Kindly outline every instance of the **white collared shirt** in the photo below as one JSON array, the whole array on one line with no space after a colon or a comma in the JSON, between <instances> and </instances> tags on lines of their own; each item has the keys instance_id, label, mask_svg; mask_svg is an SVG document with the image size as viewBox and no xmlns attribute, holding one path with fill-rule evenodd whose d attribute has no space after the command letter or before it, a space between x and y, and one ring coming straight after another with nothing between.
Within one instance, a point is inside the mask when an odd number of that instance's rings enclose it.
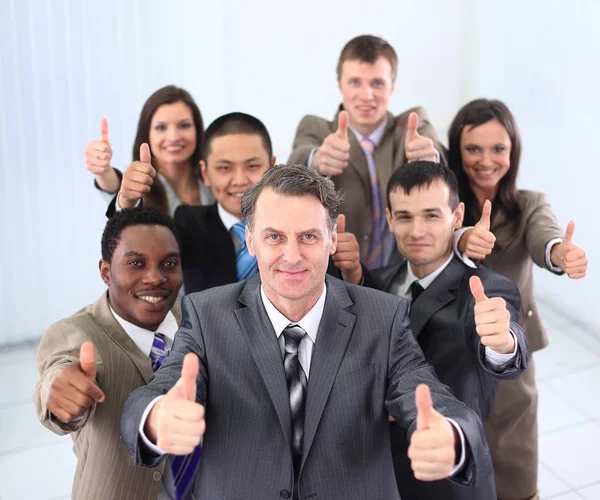
<instances>
[{"instance_id":1,"label":"white collared shirt","mask_svg":"<svg viewBox=\"0 0 600 500\"><path fill-rule=\"evenodd\" d=\"M241 220L241 219L225 210L220 203L217 203L218 214L223 224L229 232L235 224Z\"/></svg>"},{"instance_id":2,"label":"white collared shirt","mask_svg":"<svg viewBox=\"0 0 600 500\"><path fill-rule=\"evenodd\" d=\"M359 142L359 143L363 140L367 139L375 146L373 147L377 148L382 140L388 121L387 115L383 122L367 137L363 136L353 127L349 125L349 128L354 134Z\"/></svg>"},{"instance_id":3,"label":"white collared shirt","mask_svg":"<svg viewBox=\"0 0 600 500\"><path fill-rule=\"evenodd\" d=\"M118 315L109 304L111 312L116 320L127 334L146 357L150 357L151 350L154 338L154 332L135 325L127 321ZM178 324L173 314L170 310L164 319L155 331L165 336L165 351L168 352L172 346L175 334L178 329Z\"/></svg>"},{"instance_id":4,"label":"white collared shirt","mask_svg":"<svg viewBox=\"0 0 600 500\"><path fill-rule=\"evenodd\" d=\"M127 321L118 315L109 304L110 310L116 320L127 334L146 357L150 358L150 354L154 338L154 332L135 325ZM165 336L165 352L168 352L172 346L175 334L178 329L178 324L173 314L170 310L164 319L155 331ZM171 458L168 457L166 466L162 477L161 486L157 500L175 500L175 493L174 482L171 467Z\"/></svg>"},{"instance_id":5,"label":"white collared shirt","mask_svg":"<svg viewBox=\"0 0 600 500\"><path fill-rule=\"evenodd\" d=\"M285 340L282 334L285 328L291 324L299 326L305 330L307 334L301 341L298 348L298 359L305 373L308 381L313 348L316 341L319 326L323 313L326 295L326 285L324 285L323 290L319 298L315 304L305 316L297 322L293 322L288 319L279 311L275 307L266 296L262 284L260 289L262 301L265 307L267 314L277 336L282 352L282 357L285 352Z\"/></svg>"}]
</instances>

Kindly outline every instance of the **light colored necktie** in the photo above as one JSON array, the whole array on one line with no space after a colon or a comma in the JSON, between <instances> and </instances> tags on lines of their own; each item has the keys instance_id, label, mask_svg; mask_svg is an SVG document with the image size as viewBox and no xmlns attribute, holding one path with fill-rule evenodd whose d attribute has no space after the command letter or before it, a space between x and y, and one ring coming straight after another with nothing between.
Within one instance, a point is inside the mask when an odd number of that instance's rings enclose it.
<instances>
[{"instance_id":1,"label":"light colored necktie","mask_svg":"<svg viewBox=\"0 0 600 500\"><path fill-rule=\"evenodd\" d=\"M384 242L386 231L386 226L385 209L381 193L378 176L374 159L374 145L372 141L368 139L360 140L360 145L366 157L369 174L372 199L372 230L369 251L366 264L369 269L374 269L385 265L384 254Z\"/></svg>"}]
</instances>

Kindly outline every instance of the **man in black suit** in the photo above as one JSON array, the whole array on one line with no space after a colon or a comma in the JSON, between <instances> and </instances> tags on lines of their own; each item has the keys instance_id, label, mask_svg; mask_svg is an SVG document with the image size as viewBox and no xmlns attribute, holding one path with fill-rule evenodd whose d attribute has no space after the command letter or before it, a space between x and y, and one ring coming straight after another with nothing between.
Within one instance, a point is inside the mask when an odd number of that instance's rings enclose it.
<instances>
[{"instance_id":1,"label":"man in black suit","mask_svg":"<svg viewBox=\"0 0 600 500\"><path fill-rule=\"evenodd\" d=\"M453 232L462 226L464 205L459 203L457 181L452 172L436 163L419 160L396 171L388 182L386 215L390 230L395 236L398 249L407 262L376 270L373 276L383 290L411 301L410 318L412 330L428 361L435 369L440 380L452 389L456 397L477 412L482 420L488 415L498 378L517 378L527 366L528 350L523 331L517 323L520 309L520 297L516 286L506 278L481 265L471 267L452 253ZM496 498L492 470L483 470L477 487L466 489L446 480L427 483L416 480L411 471L406 434L396 423L391 423L391 438L397 484L402 498L460 500L472 499L485 500Z\"/></svg>"},{"instance_id":2,"label":"man in black suit","mask_svg":"<svg viewBox=\"0 0 600 500\"><path fill-rule=\"evenodd\" d=\"M249 278L257 273L256 260L248 254L244 239L245 224L242 220L241 209L241 199L244 192L259 181L263 174L275 163L270 136L264 124L256 118L245 113L233 112L222 116L213 121L206 130L203 154L200 167L204 182L212 191L217 203L207 206L179 205L174 216L182 246L182 259L185 293L191 293ZM363 281L363 269L359 260L359 246L354 235L344 232L335 254L330 262L328 272L347 281L358 284ZM369 285L369 277L365 275L364 285Z\"/></svg>"}]
</instances>

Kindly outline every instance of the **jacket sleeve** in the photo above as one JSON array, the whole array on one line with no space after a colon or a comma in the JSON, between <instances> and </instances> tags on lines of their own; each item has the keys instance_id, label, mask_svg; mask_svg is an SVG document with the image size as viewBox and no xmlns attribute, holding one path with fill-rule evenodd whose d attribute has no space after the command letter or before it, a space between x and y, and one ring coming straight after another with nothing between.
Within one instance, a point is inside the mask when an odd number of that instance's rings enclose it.
<instances>
[{"instance_id":1,"label":"jacket sleeve","mask_svg":"<svg viewBox=\"0 0 600 500\"><path fill-rule=\"evenodd\" d=\"M34 390L33 398L38 418L43 425L56 434L65 435L81 429L93 415L95 410L95 404L84 412L81 418L69 423L62 422L50 413L47 407L47 403L50 389L53 382L63 369L79 361L79 349L84 342L91 340L84 330L78 325L68 320L63 320L51 326L43 335L38 351L37 365L40 378ZM101 387L103 364L100 353L96 347L95 352L97 371L97 384Z\"/></svg>"}]
</instances>

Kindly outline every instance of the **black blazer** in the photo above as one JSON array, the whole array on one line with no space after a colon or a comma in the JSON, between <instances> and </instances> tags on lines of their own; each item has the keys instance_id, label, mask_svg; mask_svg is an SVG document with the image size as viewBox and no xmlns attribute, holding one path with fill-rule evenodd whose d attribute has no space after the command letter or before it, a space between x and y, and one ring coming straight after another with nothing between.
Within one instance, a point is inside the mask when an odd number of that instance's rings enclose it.
<instances>
[{"instance_id":1,"label":"black blazer","mask_svg":"<svg viewBox=\"0 0 600 500\"><path fill-rule=\"evenodd\" d=\"M475 411L483 421L489 413L499 378L509 379L518 377L528 365L528 348L524 333L518 322L521 304L518 290L510 280L481 265L474 269L467 266L455 256L447 267L421 295L410 311L411 328L428 361L434 368L441 381L451 388L457 398ZM511 328L517 339L517 354L514 362L500 372L486 364L485 350L475 329L474 314L474 299L469 288L469 278L474 275L478 276L482 282L487 297L503 297L511 316ZM405 432L393 422L390 431L395 471L401 497L418 499L441 498L452 500L463 500L470 499L485 500L496 498L492 469L480 476L480 482L476 488L461 488L448 481L439 481L428 483L417 481L412 473L407 455L408 444ZM373 271L373 278L383 291L390 291L393 281L399 273L406 271L406 263Z\"/></svg>"},{"instance_id":2,"label":"black blazer","mask_svg":"<svg viewBox=\"0 0 600 500\"><path fill-rule=\"evenodd\" d=\"M185 294L201 291L218 286L237 282L236 269L236 256L235 247L230 233L223 224L218 213L217 203L209 206L195 206L181 205L177 208L174 216L181 243ZM330 259L327 273L341 280L341 273L332 260ZM370 274L363 264L363 273L364 277L363 286L373 286L373 282Z\"/></svg>"}]
</instances>

